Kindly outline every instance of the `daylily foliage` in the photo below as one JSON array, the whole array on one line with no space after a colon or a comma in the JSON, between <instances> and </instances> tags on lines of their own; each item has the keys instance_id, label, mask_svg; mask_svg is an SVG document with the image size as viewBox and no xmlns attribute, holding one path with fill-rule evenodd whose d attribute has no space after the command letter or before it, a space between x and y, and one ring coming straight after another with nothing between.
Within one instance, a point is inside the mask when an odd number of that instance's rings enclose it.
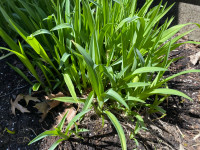
<instances>
[{"instance_id":1,"label":"daylily foliage","mask_svg":"<svg viewBox=\"0 0 200 150\"><path fill-rule=\"evenodd\" d=\"M0 2L0 8L1 14L12 30L16 32L23 39L16 43L7 33L3 27L0 28L0 35L11 49L0 47L17 55L35 78L38 83L32 83L23 72L13 66L12 67L36 89L43 88L48 93L58 89L64 91L69 90L71 97L54 98L59 101L74 103L84 103L84 108L67 126L65 132L61 132L65 117L54 131L45 131L29 143L32 143L46 136L59 136L63 138L54 143L51 149L53 149L62 141L69 138L71 134L77 135L78 131L74 132L70 130L71 126L92 107L103 120L105 115L109 118L115 127L120 138L122 149L126 150L126 139L120 123L112 111L114 109L120 110L124 115L132 117L136 127L132 133L135 135L141 129L145 128L144 121L140 115L141 109L146 107L149 112L166 112L158 105L171 95L177 95L191 100L188 96L183 93L167 87L166 82L179 75L191 72L200 72L199 70L195 70L185 71L167 78L162 77L167 70L171 63L177 59L168 59L169 53L183 43L175 43L181 38L194 30L185 32L174 38L172 38L179 30L192 23L178 25L171 27L173 18L168 19L161 25L160 21L173 6L162 5L162 0L156 7L150 7L154 0L147 0L141 9L137 8L137 0L50 0L42 1L41 5L39 0L30 0L26 1L18 0L8 0ZM81 94L88 92L88 98L81 98ZM42 72L42 76L37 73L36 68ZM146 104L147 100L151 101L151 104ZM158 99L158 95L164 96L162 98ZM14 17L12 13L18 14ZM153 94L155 100L151 99ZM198 44L197 42L189 42Z\"/></svg>"}]
</instances>

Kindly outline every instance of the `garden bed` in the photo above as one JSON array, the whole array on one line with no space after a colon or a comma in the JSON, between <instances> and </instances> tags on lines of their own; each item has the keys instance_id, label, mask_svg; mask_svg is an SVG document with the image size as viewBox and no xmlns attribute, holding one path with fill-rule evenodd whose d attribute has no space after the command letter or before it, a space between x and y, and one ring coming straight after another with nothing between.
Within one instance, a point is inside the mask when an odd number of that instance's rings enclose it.
<instances>
[{"instance_id":1,"label":"garden bed","mask_svg":"<svg viewBox=\"0 0 200 150\"><path fill-rule=\"evenodd\" d=\"M200 77L198 73L189 73L191 74L182 75L169 82L170 88L179 90L185 93L193 99L193 101L189 101L179 97L174 96L169 98L167 101L162 104L164 109L167 111L167 115L164 117L159 116L159 114L149 116L144 114L144 119L147 125L148 130L145 132L141 131L137 136L139 144L138 148L133 140L128 139L129 130L134 127L123 118L119 119L121 122L127 137L127 148L131 150L135 148L137 149L181 149L196 150L200 149L200 145L198 141L200 140L200 115L200 100L199 96L200 82ZM43 131L50 129L54 126L56 121L55 119L63 109L62 104L51 110L51 111L43 122L39 122L40 117L32 107L28 108L32 112L23 114L16 109L16 115L11 114L11 107L10 100L15 99L18 94L28 94L30 85L25 81L13 70L5 63L7 62L18 67L31 79L34 80L22 64L15 55L12 55L0 61L0 106L0 149L4 150L14 150L18 149L23 150L44 150L49 148L55 141L59 137L49 137L28 146L28 142ZM119 138L114 128L109 121L105 121L105 125L102 129L101 119L91 112L85 117L81 125L91 131L81 135L84 139L72 138L67 141L62 142L56 149L65 149L69 150L74 149L88 150L97 149L108 149L112 150L117 149L121 149ZM185 56L171 65L169 74L171 75L184 70L193 69L200 69L200 64L194 65L190 62L189 56L198 52L200 48L192 44L185 44L174 51L170 53L170 57ZM185 37L182 41L188 40ZM25 105L25 101L20 104ZM2 47L4 43L0 42ZM29 104L33 106L34 102Z\"/></svg>"}]
</instances>

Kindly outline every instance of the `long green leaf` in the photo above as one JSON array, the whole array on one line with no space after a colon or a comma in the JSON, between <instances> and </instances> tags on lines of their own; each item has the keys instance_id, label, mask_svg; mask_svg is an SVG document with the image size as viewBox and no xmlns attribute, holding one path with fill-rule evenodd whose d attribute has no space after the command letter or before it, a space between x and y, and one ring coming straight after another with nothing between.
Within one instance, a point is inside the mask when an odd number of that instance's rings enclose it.
<instances>
[{"instance_id":1,"label":"long green leaf","mask_svg":"<svg viewBox=\"0 0 200 150\"><path fill-rule=\"evenodd\" d=\"M91 110L86 110L84 111L83 111L76 115L69 123L66 128L65 133L67 135L69 131L74 124L79 118Z\"/></svg>"},{"instance_id":2,"label":"long green leaf","mask_svg":"<svg viewBox=\"0 0 200 150\"><path fill-rule=\"evenodd\" d=\"M173 89L159 88L161 89L156 89L146 94L150 94L150 95L154 94L158 94L171 95L175 95L183 97L187 99L192 100L190 97L183 93L179 91Z\"/></svg>"},{"instance_id":3,"label":"long green leaf","mask_svg":"<svg viewBox=\"0 0 200 150\"><path fill-rule=\"evenodd\" d=\"M66 28L71 28L73 27L69 24L67 23L64 23L60 24L51 29L50 31L53 31Z\"/></svg>"},{"instance_id":4,"label":"long green leaf","mask_svg":"<svg viewBox=\"0 0 200 150\"><path fill-rule=\"evenodd\" d=\"M126 141L126 139L123 129L120 124L116 117L109 111L104 111L104 112L109 118L115 127L115 128L117 131L118 135L120 139L122 150L127 150Z\"/></svg>"},{"instance_id":5,"label":"long green leaf","mask_svg":"<svg viewBox=\"0 0 200 150\"><path fill-rule=\"evenodd\" d=\"M75 91L74 86L70 77L68 74L63 74L65 82L70 92L70 93L75 101L78 103L78 101L77 96Z\"/></svg>"},{"instance_id":6,"label":"long green leaf","mask_svg":"<svg viewBox=\"0 0 200 150\"><path fill-rule=\"evenodd\" d=\"M133 73L133 74L137 74L151 72L165 71L167 71L167 69L166 68L156 67L143 67L136 69Z\"/></svg>"},{"instance_id":7,"label":"long green leaf","mask_svg":"<svg viewBox=\"0 0 200 150\"><path fill-rule=\"evenodd\" d=\"M29 145L47 136L58 136L58 134L56 130L46 130L48 131L44 131L44 132L40 134L28 143L28 145Z\"/></svg>"},{"instance_id":8,"label":"long green leaf","mask_svg":"<svg viewBox=\"0 0 200 150\"><path fill-rule=\"evenodd\" d=\"M84 104L84 106L82 110L84 111L88 109L89 109L90 106L94 98L94 93L95 92L91 91L86 100Z\"/></svg>"},{"instance_id":9,"label":"long green leaf","mask_svg":"<svg viewBox=\"0 0 200 150\"><path fill-rule=\"evenodd\" d=\"M133 88L140 87L149 86L150 84L149 83L139 82L132 82L127 84L128 88Z\"/></svg>"},{"instance_id":10,"label":"long green leaf","mask_svg":"<svg viewBox=\"0 0 200 150\"><path fill-rule=\"evenodd\" d=\"M69 111L67 111L60 122L57 126L58 130L61 131L65 122L66 118L66 116L67 116Z\"/></svg>"},{"instance_id":11,"label":"long green leaf","mask_svg":"<svg viewBox=\"0 0 200 150\"><path fill-rule=\"evenodd\" d=\"M57 141L53 143L53 145L48 149L50 150L54 150L59 144L60 143L66 139L58 139Z\"/></svg>"},{"instance_id":12,"label":"long green leaf","mask_svg":"<svg viewBox=\"0 0 200 150\"><path fill-rule=\"evenodd\" d=\"M108 97L117 101L123 105L128 109L129 109L129 107L126 103L124 99L116 92L112 89L108 90L105 94L107 98Z\"/></svg>"},{"instance_id":13,"label":"long green leaf","mask_svg":"<svg viewBox=\"0 0 200 150\"><path fill-rule=\"evenodd\" d=\"M75 98L71 97L57 97L52 99L55 100L62 102L69 103L84 103L85 101L83 99L77 98L79 100L77 101L73 99Z\"/></svg>"}]
</instances>

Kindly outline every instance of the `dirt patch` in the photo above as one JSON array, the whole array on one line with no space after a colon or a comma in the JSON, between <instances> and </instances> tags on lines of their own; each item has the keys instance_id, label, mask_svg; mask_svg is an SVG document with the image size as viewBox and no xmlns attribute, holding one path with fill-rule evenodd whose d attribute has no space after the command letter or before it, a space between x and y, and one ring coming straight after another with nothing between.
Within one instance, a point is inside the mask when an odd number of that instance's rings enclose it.
<instances>
[{"instance_id":1,"label":"dirt patch","mask_svg":"<svg viewBox=\"0 0 200 150\"><path fill-rule=\"evenodd\" d=\"M122 125L126 134L128 149L132 150L133 148L145 150L160 149L166 150L171 149L180 150L178 149L196 150L200 149L199 137L200 131L200 98L199 94L200 86L200 75L197 73L192 73L190 74L182 75L169 82L169 88L177 89L185 93L191 97L194 101L189 101L179 97L174 96L169 98L169 99L161 105L167 112L167 116L162 118L159 114L149 115L151 116L146 115L145 120L148 130L137 135L137 139L140 145L137 148L134 140L129 139L129 131L135 127L127 122L122 121ZM51 110L44 122L40 123L39 121L40 117L39 116L32 107L27 108L32 112L23 114L16 110L16 117L11 112L10 99L15 99L19 93L28 94L30 85L19 76L15 71L10 68L6 62L18 67L33 81L35 80L21 63L16 56L13 55L0 61L0 106L0 149L5 150L14 150L18 149L23 150L47 150L59 137L49 137L42 140L29 146L27 145L29 141L42 132L46 130L51 129L55 122L54 118L60 114L58 113L63 111L63 105ZM91 131L81 134L83 139L71 137L69 141L62 142L56 149L78 150L79 149L83 150L104 149L117 150L121 149L119 139L114 128L109 121L106 121L103 129L101 119L92 112L89 112L81 124L82 128L83 127ZM191 44L186 44L171 52L170 57L185 56L171 65L169 74L165 76L171 75L184 70L193 69L200 69L200 64L195 65L191 64L188 56L197 53L200 49L198 46ZM15 131L15 134L7 133L6 128L12 131ZM0 46L4 46L4 42L0 42ZM187 40L187 37L181 40L183 41ZM25 105L25 101L20 104ZM30 106L34 105L34 103L30 103ZM5 54L3 51L0 55Z\"/></svg>"}]
</instances>

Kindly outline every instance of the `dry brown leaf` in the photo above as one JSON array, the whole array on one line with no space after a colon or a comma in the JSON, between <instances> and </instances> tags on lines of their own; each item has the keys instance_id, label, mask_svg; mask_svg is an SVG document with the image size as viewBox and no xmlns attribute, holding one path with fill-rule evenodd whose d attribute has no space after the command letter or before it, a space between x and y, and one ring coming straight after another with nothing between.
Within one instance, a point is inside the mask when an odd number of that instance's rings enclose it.
<instances>
[{"instance_id":1,"label":"dry brown leaf","mask_svg":"<svg viewBox=\"0 0 200 150\"><path fill-rule=\"evenodd\" d=\"M30 113L30 111L26 110L28 109L24 107L18 103L20 100L24 98L25 97L21 94L19 94L13 102L12 99L10 100L11 106L11 110L14 115L16 115L15 110L16 109L18 109L20 112L25 113L25 112Z\"/></svg>"},{"instance_id":2,"label":"dry brown leaf","mask_svg":"<svg viewBox=\"0 0 200 150\"><path fill-rule=\"evenodd\" d=\"M47 102L50 107L50 109L49 110L59 105L60 103L60 101L51 100L47 101Z\"/></svg>"},{"instance_id":3,"label":"dry brown leaf","mask_svg":"<svg viewBox=\"0 0 200 150\"><path fill-rule=\"evenodd\" d=\"M50 107L47 103L48 102L39 102L41 103L37 103L34 107L38 109L39 112L43 113L47 113Z\"/></svg>"},{"instance_id":4,"label":"dry brown leaf","mask_svg":"<svg viewBox=\"0 0 200 150\"><path fill-rule=\"evenodd\" d=\"M34 107L38 109L38 111L42 113L40 122L42 122L45 118L50 110L55 107L59 105L60 103L60 101L55 101L50 100L42 102L36 104Z\"/></svg>"},{"instance_id":5,"label":"dry brown leaf","mask_svg":"<svg viewBox=\"0 0 200 150\"><path fill-rule=\"evenodd\" d=\"M40 101L37 97L33 97L29 95L25 95L24 98L26 102L27 106L29 102L29 101L40 102Z\"/></svg>"},{"instance_id":6,"label":"dry brown leaf","mask_svg":"<svg viewBox=\"0 0 200 150\"><path fill-rule=\"evenodd\" d=\"M42 113L40 121L41 122L44 120L50 110L55 107L59 105L60 103L60 101L52 100L50 99L57 97L62 97L65 95L61 92L60 92L56 94L51 94L47 96L45 96L45 99L47 99L43 102L37 103L34 107L38 109L38 111Z\"/></svg>"},{"instance_id":7,"label":"dry brown leaf","mask_svg":"<svg viewBox=\"0 0 200 150\"><path fill-rule=\"evenodd\" d=\"M56 117L56 124L55 122L56 125L52 128L55 128L61 121L64 115L68 112L67 116L66 117L65 124L64 122L65 125L71 121L76 115L77 112L75 108L73 107L69 107L71 108L67 108L61 113L58 114L60 115Z\"/></svg>"},{"instance_id":8,"label":"dry brown leaf","mask_svg":"<svg viewBox=\"0 0 200 150\"><path fill-rule=\"evenodd\" d=\"M51 100L53 98L60 97L64 97L65 95L61 92L56 93L58 94L51 94L47 96L45 96L46 101L47 100Z\"/></svg>"},{"instance_id":9,"label":"dry brown leaf","mask_svg":"<svg viewBox=\"0 0 200 150\"><path fill-rule=\"evenodd\" d=\"M38 111L42 113L40 122L42 122L46 116L49 111L50 106L45 102L39 102L41 103L37 103L34 107L38 109Z\"/></svg>"}]
</instances>

